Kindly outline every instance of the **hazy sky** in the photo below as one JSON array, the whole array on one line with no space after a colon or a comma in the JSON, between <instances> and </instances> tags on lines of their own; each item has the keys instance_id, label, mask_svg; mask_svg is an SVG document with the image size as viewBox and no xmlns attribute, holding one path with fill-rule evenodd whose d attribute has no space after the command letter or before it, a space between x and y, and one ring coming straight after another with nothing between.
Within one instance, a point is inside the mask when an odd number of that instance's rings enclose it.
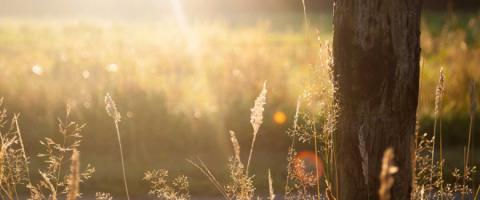
<instances>
[{"instance_id":1,"label":"hazy sky","mask_svg":"<svg viewBox=\"0 0 480 200\"><path fill-rule=\"evenodd\" d=\"M303 12L302 4L302 0L0 0L0 17L36 17L56 18L77 17L119 19L157 19L163 16L171 14L171 1L179 1L187 16L197 16L237 15L262 14L275 12L279 13L292 12ZM445 10L449 1L453 4L456 10L477 10L480 6L479 0L428 0L424 0L424 7L430 9ZM325 12L331 12L332 0L305 0L307 12L312 12L321 10Z\"/></svg>"},{"instance_id":2,"label":"hazy sky","mask_svg":"<svg viewBox=\"0 0 480 200\"><path fill-rule=\"evenodd\" d=\"M19 17L67 17L71 16L94 17L132 18L139 17L155 17L167 15L171 14L171 1L176 1L180 2L184 10L189 14L215 15L216 13L220 14L231 13L239 14L247 12L262 12L283 11L287 9L291 11L302 11L301 0L263 0L259 1L255 0L0 0L0 15L4 16ZM323 2L328 5L329 0L321 0L317 2Z\"/></svg>"}]
</instances>

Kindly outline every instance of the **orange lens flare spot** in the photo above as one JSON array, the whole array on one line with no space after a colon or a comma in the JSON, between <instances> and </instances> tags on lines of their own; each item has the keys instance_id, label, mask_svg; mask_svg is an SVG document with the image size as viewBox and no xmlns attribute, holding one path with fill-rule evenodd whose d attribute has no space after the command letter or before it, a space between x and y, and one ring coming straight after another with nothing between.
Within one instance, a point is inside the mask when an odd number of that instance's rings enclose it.
<instances>
[{"instance_id":1,"label":"orange lens flare spot","mask_svg":"<svg viewBox=\"0 0 480 200\"><path fill-rule=\"evenodd\" d=\"M276 111L278 112L275 112L273 116L273 120L276 124L281 125L285 123L287 119L287 118L285 113L281 111Z\"/></svg>"},{"instance_id":2,"label":"orange lens flare spot","mask_svg":"<svg viewBox=\"0 0 480 200\"><path fill-rule=\"evenodd\" d=\"M314 152L308 151L300 151L295 158L294 163L294 170L296 177L305 182L308 182L315 185L317 174L318 172L318 178L322 177L324 173L324 166L322 161L320 157L315 154Z\"/></svg>"}]
</instances>

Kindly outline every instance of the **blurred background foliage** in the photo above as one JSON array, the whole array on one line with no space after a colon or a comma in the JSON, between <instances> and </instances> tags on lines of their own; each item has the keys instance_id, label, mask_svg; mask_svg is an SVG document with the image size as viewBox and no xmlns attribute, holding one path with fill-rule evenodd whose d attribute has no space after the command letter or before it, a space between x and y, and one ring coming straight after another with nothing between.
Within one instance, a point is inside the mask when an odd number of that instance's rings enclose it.
<instances>
[{"instance_id":1,"label":"blurred background foliage","mask_svg":"<svg viewBox=\"0 0 480 200\"><path fill-rule=\"evenodd\" d=\"M42 2L25 0L12 2L0 0L0 96L5 97L7 109L14 113L21 113L20 122L27 153L31 155L34 166L42 165L35 157L41 150L38 140L45 137L57 138L57 119L64 116L66 103L72 106L73 119L86 125L82 146L82 163L93 163L97 170L92 182L82 189L87 194L99 191L122 194L120 161L118 155L113 123L105 112L104 95L108 92L112 94L122 115L120 126L124 144L130 188L135 195L147 194L147 184L141 180L143 172L148 169L163 168L169 169L173 175L183 173L192 178L192 194L215 195L214 188L196 169L185 162L186 158L202 158L216 174L226 174L226 162L231 153L227 130L236 131L244 151L248 150L251 138L250 109L265 80L268 91L264 125L260 129L253 160L253 167L260 192L266 192L266 172L271 167L275 182L280 187L286 173L286 157L289 141L285 131L291 124L298 96L311 85L328 83L328 75L325 71L328 52L322 44L331 39L331 1L306 2L310 27L304 25L301 1L264 1L260 4L256 1L213 1L205 5L198 1L184 1L186 19L174 15L168 1L85 1L78 3L51 0ZM442 114L442 130L447 151L447 168L461 162L468 129L469 104L468 89L470 81L477 80L477 95L480 91L480 16L477 3L466 0L449 5L446 0L437 4L426 1L426 9L422 21L422 47L419 113L421 132L432 132L435 92L441 66L446 71L446 91ZM479 147L478 126L474 131L474 146ZM480 115L476 109L476 124L480 124ZM318 98L319 105L327 99ZM306 144L305 149L313 148Z\"/></svg>"}]
</instances>

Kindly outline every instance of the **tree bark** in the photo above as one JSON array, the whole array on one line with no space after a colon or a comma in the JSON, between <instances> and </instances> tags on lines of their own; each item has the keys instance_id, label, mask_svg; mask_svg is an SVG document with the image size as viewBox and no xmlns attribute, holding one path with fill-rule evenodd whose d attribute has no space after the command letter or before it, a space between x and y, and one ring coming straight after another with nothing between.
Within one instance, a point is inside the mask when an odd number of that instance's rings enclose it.
<instances>
[{"instance_id":1,"label":"tree bark","mask_svg":"<svg viewBox=\"0 0 480 200\"><path fill-rule=\"evenodd\" d=\"M394 176L395 182L391 191L392 199L408 200L412 189L412 163L419 82L419 61L420 49L419 45L420 31L420 0L334 0L333 72L336 89L335 94L335 101L340 106L336 130L336 152L338 191L337 196L339 200L351 200L378 199L379 177L383 152L389 147L393 147L395 156L395 163L399 168L399 172Z\"/></svg>"}]
</instances>

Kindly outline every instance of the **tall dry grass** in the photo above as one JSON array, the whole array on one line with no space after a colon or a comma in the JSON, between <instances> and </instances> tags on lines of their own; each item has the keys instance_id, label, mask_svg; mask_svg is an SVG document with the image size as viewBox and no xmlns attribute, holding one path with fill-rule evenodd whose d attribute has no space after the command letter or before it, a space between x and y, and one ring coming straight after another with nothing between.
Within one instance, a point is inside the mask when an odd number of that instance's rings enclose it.
<instances>
[{"instance_id":1,"label":"tall dry grass","mask_svg":"<svg viewBox=\"0 0 480 200\"><path fill-rule=\"evenodd\" d=\"M159 170L147 171L144 176L144 180L150 182L151 186L149 192L150 195L159 199L172 200L185 200L190 199L188 178L182 175L177 177L171 181L167 180L168 176L168 171L164 169Z\"/></svg>"},{"instance_id":2,"label":"tall dry grass","mask_svg":"<svg viewBox=\"0 0 480 200\"><path fill-rule=\"evenodd\" d=\"M119 123L121 119L121 115L119 111L117 109L115 102L108 92L105 97L105 102L107 114L112 118L114 123L118 142L121 161L122 170L124 186L127 199L127 200L131 199L130 198L127 181L123 151L120 133L119 127Z\"/></svg>"},{"instance_id":3,"label":"tall dry grass","mask_svg":"<svg viewBox=\"0 0 480 200\"><path fill-rule=\"evenodd\" d=\"M71 200L77 199L81 194L79 191L79 184L91 178L95 170L91 165L87 165L84 170L80 170L80 165L78 149L80 145L82 136L81 133L85 125L70 120L70 108L67 104L66 114L64 119L58 119L58 132L63 140L58 142L50 138L46 138L40 142L46 151L37 155L46 165L46 169L37 169L40 177L37 183L34 183L31 178L29 169L30 159L27 155L22 139L19 123L19 114L14 114L9 121L9 115L4 107L0 113L0 140L0 195L1 199L11 200L24 199L24 194L19 194L18 190L26 190L30 192L28 199L35 200L49 199L53 200L65 198ZM2 99L0 106L4 103ZM10 123L9 127L5 126ZM70 170L67 170L69 166Z\"/></svg>"},{"instance_id":4,"label":"tall dry grass","mask_svg":"<svg viewBox=\"0 0 480 200\"><path fill-rule=\"evenodd\" d=\"M20 199L17 189L21 187L28 189L32 200L49 199L55 200L64 198L74 200L81 196L79 185L90 178L94 171L89 165L84 171L80 169L79 147L81 143L81 133L85 125L70 120L71 107L67 106L65 118L58 120L58 132L64 141L58 142L46 137L41 143L45 148L45 153L37 155L47 164L46 169L39 170L40 180L37 184L32 183L29 173L29 160L21 139L18 114L13 115L9 122L6 108L0 111L0 146L0 198L5 199ZM330 95L334 88L330 87L321 88L322 93L311 92L320 89L314 84L298 100L292 126L287 132L292 140L288 155L287 175L283 199L335 199L336 177L334 154L335 139L334 130L338 107L334 104L319 103L315 95ZM446 182L443 175L444 157L435 157L435 128L431 137L427 134L420 135L417 128L416 138L414 185L411 199L427 200L442 199L455 199L459 194L462 200L478 196L478 186L474 195L472 178L476 171L476 166L470 164L471 141L474 125L472 116L465 149L463 170L455 169L451 175L455 181L451 183ZM261 194L257 193L253 180L255 176L248 173L248 164L244 166L241 155L241 148L235 133L230 131L230 140L232 144L233 154L228 163L230 176L230 181L225 184L221 183L201 159L189 162L203 173L226 200L236 199L245 200L259 198ZM170 180L166 169L146 171L144 180L150 183L150 195L158 199L181 200L191 199L188 177L182 175ZM400 169L395 166L393 150L387 149L383 158L382 170L379 174L380 181L379 198L383 200L392 199L391 192L394 181L394 174ZM265 83L251 110L250 121L253 128L253 136L247 161L251 161L255 138L263 121L263 113L265 109L267 94ZM113 98L107 94L105 100L107 113L114 121L116 127L121 156L123 161L123 156L118 123L121 117ZM313 151L314 158L313 171L299 155L296 149L296 144L308 144ZM441 71L436 94L439 98L434 108L441 113L441 100L444 94L443 89L445 82L444 75ZM268 199L274 199L278 196L275 191L270 170L268 170ZM470 92L472 114L476 108L474 83L472 82ZM109 200L113 197L107 193L96 193L96 200ZM307 107L322 105L323 112L313 112ZM125 191L128 199L128 189L126 182L125 166L122 160ZM329 73L328 65L322 70L318 70L314 73ZM443 149L440 141L438 154L442 154ZM324 165L319 165L320 159Z\"/></svg>"},{"instance_id":5,"label":"tall dry grass","mask_svg":"<svg viewBox=\"0 0 480 200\"><path fill-rule=\"evenodd\" d=\"M415 134L417 139L416 143L415 158L414 189L413 187L412 198L424 200L437 199L454 199L459 195L462 200L468 198L476 197L479 192L473 193L474 186L473 182L473 178L477 171L476 166L469 166L469 161L471 149L471 138L473 123L473 119L470 120L469 131L467 134L468 139L464 148L463 161L463 170L456 168L451 172L451 178L454 180L452 184L445 181L444 174L445 159L442 154L444 150L443 146L440 114L442 110L442 101L445 91L445 75L442 69L439 76L439 81L435 91L436 96L435 105L435 122L432 136L429 138L427 134L419 135L418 130ZM440 126L438 152L439 156L438 159L435 157L437 121L439 121ZM471 111L470 115L475 112L476 103L474 99L475 91L470 89L470 97ZM470 87L475 87L473 82Z\"/></svg>"},{"instance_id":6,"label":"tall dry grass","mask_svg":"<svg viewBox=\"0 0 480 200\"><path fill-rule=\"evenodd\" d=\"M253 130L253 137L247 162L246 172L245 172L248 177L249 168L253 152L255 142L257 137L258 131L263 122L263 116L264 106L266 103L266 96L267 92L266 87L266 82L264 82L263 87L259 95L256 99L254 105L254 106L251 110L250 122L252 126Z\"/></svg>"},{"instance_id":7,"label":"tall dry grass","mask_svg":"<svg viewBox=\"0 0 480 200\"><path fill-rule=\"evenodd\" d=\"M264 106L266 102L267 91L266 86L266 82L264 82L262 89L255 101L251 111L250 120L253 130L253 135L246 166L245 168L240 156L240 146L234 131L230 131L230 141L231 139L234 155L229 160L229 164L228 164L230 175L230 182L224 185L219 182L204 163L200 159L198 162L188 161L194 166L200 170L212 183L222 195L226 199L231 199L246 200L254 198L255 188L253 184L253 176L249 176L249 168L253 153L254 146L259 129L263 123L263 118ZM270 197L274 196L272 187L270 187Z\"/></svg>"}]
</instances>

